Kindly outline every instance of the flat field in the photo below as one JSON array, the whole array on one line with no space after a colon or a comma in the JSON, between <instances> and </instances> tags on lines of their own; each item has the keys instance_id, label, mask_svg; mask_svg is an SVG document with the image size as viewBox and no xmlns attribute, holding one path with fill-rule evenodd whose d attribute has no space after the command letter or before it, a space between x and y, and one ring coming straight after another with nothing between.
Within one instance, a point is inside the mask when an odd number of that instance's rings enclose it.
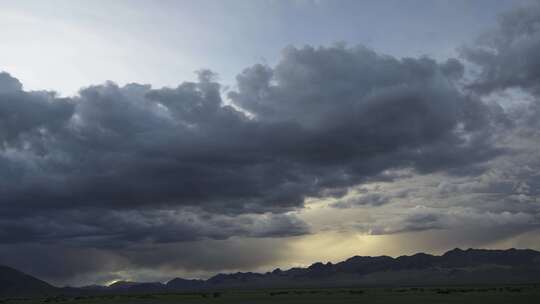
<instances>
[{"instance_id":1,"label":"flat field","mask_svg":"<svg viewBox=\"0 0 540 304\"><path fill-rule=\"evenodd\" d=\"M487 303L491 304L498 303L525 303L529 304L540 303L540 285L532 286L493 286L471 287L431 287L399 288L363 288L307 289L277 289L246 291L212 291L192 293L122 295L76 296L60 296L44 298L16 298L0 299L0 303L5 304L61 303L68 304L144 304L201 303L235 303L246 304L269 303L376 303L384 304L389 303L403 304L411 303L472 303Z\"/></svg>"}]
</instances>

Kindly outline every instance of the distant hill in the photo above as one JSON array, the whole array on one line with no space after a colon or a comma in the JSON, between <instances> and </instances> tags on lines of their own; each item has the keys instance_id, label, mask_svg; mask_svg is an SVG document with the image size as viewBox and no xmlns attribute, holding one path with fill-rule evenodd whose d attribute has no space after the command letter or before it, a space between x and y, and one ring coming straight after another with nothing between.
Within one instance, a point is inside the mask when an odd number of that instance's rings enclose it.
<instances>
[{"instance_id":1,"label":"distant hill","mask_svg":"<svg viewBox=\"0 0 540 304\"><path fill-rule=\"evenodd\" d=\"M5 297L8 296L41 296L53 294L57 291L57 288L43 281L9 267L4 266L0 266L0 295Z\"/></svg>"},{"instance_id":2,"label":"distant hill","mask_svg":"<svg viewBox=\"0 0 540 304\"><path fill-rule=\"evenodd\" d=\"M168 282L167 281L166 287L171 290L192 290L201 289L205 287L206 283L206 281L202 280L189 280L180 278L176 278L172 280Z\"/></svg>"},{"instance_id":3,"label":"distant hill","mask_svg":"<svg viewBox=\"0 0 540 304\"><path fill-rule=\"evenodd\" d=\"M395 258L386 256L370 257L355 256L339 263L316 263L306 268L294 268L283 271L279 269L264 274L250 273L219 274L207 280L205 286L216 288L248 287L252 288L265 287L324 287L341 286L425 285L509 284L524 283L540 283L540 252L532 250L522 250L512 249L506 250L454 249L440 256L436 256L423 253Z\"/></svg>"},{"instance_id":4,"label":"distant hill","mask_svg":"<svg viewBox=\"0 0 540 304\"><path fill-rule=\"evenodd\" d=\"M372 257L356 256L335 264L329 263L315 263L305 268L293 268L286 270L277 269L266 273L244 273L218 274L206 280L192 280L176 278L164 284L158 282L148 283L119 281L109 286L90 286L76 289L72 288L58 289L44 282L7 267L0 267L0 296L15 295L38 295L54 293L75 293L88 294L117 293L148 293L194 291L199 290L237 288L245 289L258 288L338 287L367 286L459 285L494 284L521 284L540 283L540 252L531 250L508 249L510 250L454 249L440 256L436 256L423 253L395 258L384 256Z\"/></svg>"}]
</instances>

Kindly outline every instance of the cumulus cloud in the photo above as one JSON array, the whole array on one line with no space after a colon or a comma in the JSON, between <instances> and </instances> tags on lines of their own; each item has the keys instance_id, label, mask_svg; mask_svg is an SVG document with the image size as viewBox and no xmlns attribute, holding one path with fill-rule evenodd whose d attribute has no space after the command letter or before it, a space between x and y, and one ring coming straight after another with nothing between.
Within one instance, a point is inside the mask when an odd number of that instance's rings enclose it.
<instances>
[{"instance_id":1,"label":"cumulus cloud","mask_svg":"<svg viewBox=\"0 0 540 304\"><path fill-rule=\"evenodd\" d=\"M479 75L473 80L471 87L483 93L512 88L520 88L540 95L539 79L540 60L537 55L540 48L540 4L535 3L530 5L514 9L500 16L498 28L484 34L479 40L477 44L467 46L461 50L466 59L480 67Z\"/></svg>"},{"instance_id":2,"label":"cumulus cloud","mask_svg":"<svg viewBox=\"0 0 540 304\"><path fill-rule=\"evenodd\" d=\"M414 175L374 186L365 185L349 192L347 196L332 203L332 207L346 208L361 207L362 212L369 215L369 220L353 223L354 227L362 232L381 235L430 230L444 231L462 239L471 240L481 245L537 230L540 224L540 202L538 198L540 159L537 152L540 148L540 135L538 128L540 86L538 55L540 51L540 4L534 3L528 6L516 8L500 16L498 27L480 37L476 42L461 48L463 58L467 61L468 79L461 78L464 93L486 103L471 103L472 107L481 107L481 109L466 111L470 121L479 123L478 128L486 128L497 134L489 137L489 143L500 148L504 152L481 164L435 172L424 176ZM463 65L447 62L447 75L464 75ZM409 191L403 198L397 195L401 191Z\"/></svg>"},{"instance_id":3,"label":"cumulus cloud","mask_svg":"<svg viewBox=\"0 0 540 304\"><path fill-rule=\"evenodd\" d=\"M460 68L457 60L440 64L428 58L398 60L361 47L351 48L337 46L328 48L286 49L280 63L274 68L257 65L247 69L238 76L238 90L228 94L234 104L252 113L254 119L222 101L219 84L213 81L211 72L202 71L197 83L184 83L175 88L154 89L146 85L132 84L121 87L111 83L81 89L80 95L67 100L55 98L53 93L23 92L14 79L4 75L14 92L2 94L2 121L11 135L2 150L2 163L17 169L16 175L4 175L2 193L5 202L0 208L13 214L28 207L36 210L96 208L117 209L140 207L164 208L189 206L220 214L285 212L301 206L306 195L318 196L323 190L350 186L392 167L413 167L424 171L457 167L487 159L496 153L486 140L483 126L468 118L487 115L486 106L479 101L462 95L452 82Z\"/></svg>"},{"instance_id":4,"label":"cumulus cloud","mask_svg":"<svg viewBox=\"0 0 540 304\"><path fill-rule=\"evenodd\" d=\"M23 92L22 85L18 80L5 72L0 74L0 143L3 149L9 148L18 144L30 144L34 143L33 137L45 136L45 132L55 132L64 126L67 121L73 114L73 105L66 99L61 99L55 98L54 93L46 92Z\"/></svg>"},{"instance_id":5,"label":"cumulus cloud","mask_svg":"<svg viewBox=\"0 0 540 304\"><path fill-rule=\"evenodd\" d=\"M367 48L339 46L286 48L277 66L253 65L238 75L237 86L228 93L229 104L222 99L221 86L210 71L201 71L197 82L185 82L174 88L155 89L148 85L129 84L122 87L109 83L82 88L77 96L61 99L52 92L26 92L18 80L6 73L0 74L0 165L4 169L0 174L0 243L30 254L27 245L66 247L75 251L87 248L106 250L108 255L144 245L163 246L171 244L245 237L260 238L296 236L309 233L311 228L294 213L302 208L306 197L342 196L350 188L367 181L386 180L388 170L408 168L413 173L447 172L463 174L503 153L493 134L504 114L501 109L461 90L459 84L465 68L457 59L439 62L426 57L399 59L377 53ZM344 204L380 206L407 196L405 191L389 197L385 194L365 193L361 198ZM412 216L406 229L439 226L437 218ZM5 261L15 251L6 249L0 253ZM73 275L67 270L53 276ZM135 259L129 254L126 263Z\"/></svg>"}]
</instances>

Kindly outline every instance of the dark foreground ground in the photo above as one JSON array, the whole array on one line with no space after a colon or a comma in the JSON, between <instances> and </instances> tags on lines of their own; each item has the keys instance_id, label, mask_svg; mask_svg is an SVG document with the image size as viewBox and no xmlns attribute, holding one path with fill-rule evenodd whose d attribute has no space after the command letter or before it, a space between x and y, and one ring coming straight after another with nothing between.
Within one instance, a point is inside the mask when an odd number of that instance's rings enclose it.
<instances>
[{"instance_id":1,"label":"dark foreground ground","mask_svg":"<svg viewBox=\"0 0 540 304\"><path fill-rule=\"evenodd\" d=\"M530 285L528 286L452 287L400 288L326 289L280 289L249 291L231 291L188 293L164 294L116 295L88 296L62 296L43 298L16 298L0 299L1 304L63 303L67 304L128 303L172 303L273 303L397 303L401 304L414 303L510 303L540 303L540 285Z\"/></svg>"}]
</instances>

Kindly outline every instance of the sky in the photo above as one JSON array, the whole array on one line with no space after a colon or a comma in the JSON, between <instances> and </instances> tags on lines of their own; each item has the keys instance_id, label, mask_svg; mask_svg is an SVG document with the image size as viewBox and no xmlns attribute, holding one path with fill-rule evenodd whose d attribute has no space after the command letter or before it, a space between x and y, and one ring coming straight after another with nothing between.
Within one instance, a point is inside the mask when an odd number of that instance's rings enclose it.
<instances>
[{"instance_id":1,"label":"sky","mask_svg":"<svg viewBox=\"0 0 540 304\"><path fill-rule=\"evenodd\" d=\"M166 1L0 0L0 207L0 262L59 285L107 284L119 280L164 282L175 277L206 278L219 272L262 271L343 260L354 255L405 255L420 252L439 254L453 248L540 248L540 98L540 1L499 0L269 1Z\"/></svg>"}]
</instances>

